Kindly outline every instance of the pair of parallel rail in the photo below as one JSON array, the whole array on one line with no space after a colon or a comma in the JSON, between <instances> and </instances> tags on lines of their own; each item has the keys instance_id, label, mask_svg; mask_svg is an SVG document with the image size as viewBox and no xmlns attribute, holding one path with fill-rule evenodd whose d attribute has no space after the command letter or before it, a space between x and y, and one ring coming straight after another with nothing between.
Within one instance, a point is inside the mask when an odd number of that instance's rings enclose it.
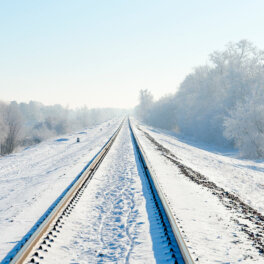
<instances>
[{"instance_id":1,"label":"pair of parallel rail","mask_svg":"<svg viewBox=\"0 0 264 264\"><path fill-rule=\"evenodd\" d=\"M83 191L83 189L88 183L108 152L118 135L123 125L124 121L122 123L108 141L89 163L85 167L82 171L50 207L36 223L28 233L17 244L7 255L1 262L0 264L14 263L18 264L27 263L37 263L38 255L37 250L47 245L46 240L50 241L56 232L60 232L61 224L63 217L67 217L79 199L79 198ZM141 163L146 176L160 216L164 227L164 231L167 237L171 253L171 256L175 263L183 263L190 264L194 263L192 259L175 221L174 217L163 193L159 186L158 182L145 153L133 129L129 119L129 125L133 141L137 151L137 154Z\"/></svg>"}]
</instances>

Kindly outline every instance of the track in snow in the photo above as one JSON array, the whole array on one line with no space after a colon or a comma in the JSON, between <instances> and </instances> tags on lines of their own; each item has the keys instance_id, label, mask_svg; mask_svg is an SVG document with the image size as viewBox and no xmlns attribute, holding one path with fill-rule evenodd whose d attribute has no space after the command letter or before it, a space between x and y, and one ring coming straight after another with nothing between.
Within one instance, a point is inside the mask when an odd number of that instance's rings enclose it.
<instances>
[{"instance_id":1,"label":"track in snow","mask_svg":"<svg viewBox=\"0 0 264 264\"><path fill-rule=\"evenodd\" d=\"M157 208L156 202L150 190L149 184L142 169L142 165L136 153L136 148L132 140L131 133L128 126L128 122L125 122L124 126L109 152L94 175L92 180L87 184L78 198L78 202L75 207L68 216L63 219L62 229L54 237L54 233L49 236L46 244L36 251L34 261L42 263L150 263L176 263L174 251L167 233L171 231L166 227L164 233L164 225L160 216L160 209ZM184 263L183 260L178 260L179 263Z\"/></svg>"}]
</instances>

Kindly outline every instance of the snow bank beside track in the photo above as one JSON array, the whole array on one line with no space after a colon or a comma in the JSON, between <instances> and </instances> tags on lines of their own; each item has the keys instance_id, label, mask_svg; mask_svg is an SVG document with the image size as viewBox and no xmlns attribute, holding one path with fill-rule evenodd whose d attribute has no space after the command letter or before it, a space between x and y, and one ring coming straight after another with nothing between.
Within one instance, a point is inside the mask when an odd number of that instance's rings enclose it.
<instances>
[{"instance_id":1,"label":"snow bank beside track","mask_svg":"<svg viewBox=\"0 0 264 264\"><path fill-rule=\"evenodd\" d=\"M166 148L170 150L173 154L187 166L202 174L222 188L239 196L243 201L257 210L264 215L264 162L242 159L216 153L212 148L210 152L202 148L184 142L169 134L165 134L162 130L146 126L142 126L142 129L148 133Z\"/></svg>"}]
</instances>

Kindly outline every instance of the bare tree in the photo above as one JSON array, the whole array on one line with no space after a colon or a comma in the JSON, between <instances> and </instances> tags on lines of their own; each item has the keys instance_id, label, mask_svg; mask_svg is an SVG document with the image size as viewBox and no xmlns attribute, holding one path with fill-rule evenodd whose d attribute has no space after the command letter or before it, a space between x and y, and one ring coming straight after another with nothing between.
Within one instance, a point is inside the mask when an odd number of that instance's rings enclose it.
<instances>
[{"instance_id":1,"label":"bare tree","mask_svg":"<svg viewBox=\"0 0 264 264\"><path fill-rule=\"evenodd\" d=\"M4 120L4 114L6 110L7 105L3 102L0 101L0 142L1 144L6 136L6 126Z\"/></svg>"},{"instance_id":2,"label":"bare tree","mask_svg":"<svg viewBox=\"0 0 264 264\"><path fill-rule=\"evenodd\" d=\"M17 147L22 126L22 121L21 116L17 108L16 104L12 104L7 105L4 112L3 113L3 117L4 125L6 130L6 134L1 144L1 154L8 154L13 152L15 148L16 147Z\"/></svg>"}]
</instances>

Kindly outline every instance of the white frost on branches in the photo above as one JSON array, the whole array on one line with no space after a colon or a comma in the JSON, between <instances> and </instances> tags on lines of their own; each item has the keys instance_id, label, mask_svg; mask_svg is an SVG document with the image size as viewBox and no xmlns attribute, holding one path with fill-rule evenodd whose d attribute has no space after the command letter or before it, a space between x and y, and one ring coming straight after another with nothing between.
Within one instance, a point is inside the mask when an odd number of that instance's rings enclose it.
<instances>
[{"instance_id":1,"label":"white frost on branches","mask_svg":"<svg viewBox=\"0 0 264 264\"><path fill-rule=\"evenodd\" d=\"M235 145L240 151L242 155L251 158L257 158L264 157L264 95L260 96L255 95L250 98L248 98L242 103L238 103L235 108L230 111L230 115L225 119L224 123L225 129L224 134L228 139L233 140Z\"/></svg>"},{"instance_id":2,"label":"white frost on branches","mask_svg":"<svg viewBox=\"0 0 264 264\"><path fill-rule=\"evenodd\" d=\"M242 40L237 43L229 43L224 51L214 51L210 56L210 64L198 67L186 77L175 94L163 98L153 103L149 111L141 119L152 125L163 128L170 129L177 129L183 134L191 136L199 140L208 142L214 144L223 145L234 144L241 152L243 156L252 157L264 157L263 146L263 128L264 88L264 52L255 47L252 43L246 40ZM142 108L142 101L138 107Z\"/></svg>"}]
</instances>

